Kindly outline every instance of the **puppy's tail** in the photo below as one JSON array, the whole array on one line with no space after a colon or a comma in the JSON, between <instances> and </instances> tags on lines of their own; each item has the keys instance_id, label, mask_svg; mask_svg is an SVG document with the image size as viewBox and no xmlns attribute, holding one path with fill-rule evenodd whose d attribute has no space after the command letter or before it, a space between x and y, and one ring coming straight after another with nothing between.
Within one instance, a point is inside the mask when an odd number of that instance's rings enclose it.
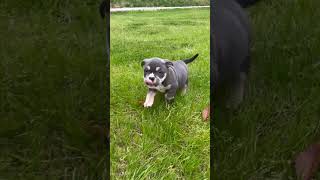
<instances>
[{"instance_id":1,"label":"puppy's tail","mask_svg":"<svg viewBox=\"0 0 320 180\"><path fill-rule=\"evenodd\" d=\"M197 54L195 55L191 58L183 60L182 61L186 64L190 63L197 58L199 54Z\"/></svg>"}]
</instances>

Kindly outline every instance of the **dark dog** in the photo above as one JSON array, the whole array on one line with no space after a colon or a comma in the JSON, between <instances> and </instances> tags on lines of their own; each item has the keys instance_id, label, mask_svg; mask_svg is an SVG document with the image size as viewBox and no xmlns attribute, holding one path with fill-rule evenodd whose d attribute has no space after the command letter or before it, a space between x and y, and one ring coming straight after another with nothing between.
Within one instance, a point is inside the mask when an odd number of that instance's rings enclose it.
<instances>
[{"instance_id":1,"label":"dark dog","mask_svg":"<svg viewBox=\"0 0 320 180\"><path fill-rule=\"evenodd\" d=\"M210 57L214 57L211 69L213 70L211 73L211 87L213 87L213 100L215 104L219 104L231 108L236 108L242 101L244 94L244 88L250 66L250 54L251 32L248 15L236 0L216 0L211 2L211 8L211 27L213 31L210 36L212 53ZM243 6L247 5L244 0L237 0L243 3Z\"/></svg>"}]
</instances>

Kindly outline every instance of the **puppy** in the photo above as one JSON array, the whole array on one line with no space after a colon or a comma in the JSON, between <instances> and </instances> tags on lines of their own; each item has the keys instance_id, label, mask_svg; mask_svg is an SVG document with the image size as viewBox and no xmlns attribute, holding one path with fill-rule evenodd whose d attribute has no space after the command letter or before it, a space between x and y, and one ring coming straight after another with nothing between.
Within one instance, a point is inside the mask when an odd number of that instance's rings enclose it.
<instances>
[{"instance_id":1,"label":"puppy","mask_svg":"<svg viewBox=\"0 0 320 180\"><path fill-rule=\"evenodd\" d=\"M242 7L234 0L216 0L210 2L214 5L212 7L211 27L213 31L210 36L212 52L211 57L214 57L211 69L212 71L211 87L213 87L213 97L214 105L220 104L228 108L236 108L242 102L244 94L244 88L250 66L250 55L251 33L248 15L246 13Z\"/></svg>"},{"instance_id":2,"label":"puppy","mask_svg":"<svg viewBox=\"0 0 320 180\"><path fill-rule=\"evenodd\" d=\"M174 99L178 90L182 90L182 94L185 94L187 89L188 83L188 71L187 64L192 62L193 60L197 58L198 54L189 59L182 60L176 61L171 61L155 57L154 58L144 59L141 64L144 70L144 75L143 77L145 85L148 87L148 92L144 103L144 107L151 107L153 104L155 96L157 92L165 93L165 98L167 103L171 103Z\"/></svg>"}]
</instances>

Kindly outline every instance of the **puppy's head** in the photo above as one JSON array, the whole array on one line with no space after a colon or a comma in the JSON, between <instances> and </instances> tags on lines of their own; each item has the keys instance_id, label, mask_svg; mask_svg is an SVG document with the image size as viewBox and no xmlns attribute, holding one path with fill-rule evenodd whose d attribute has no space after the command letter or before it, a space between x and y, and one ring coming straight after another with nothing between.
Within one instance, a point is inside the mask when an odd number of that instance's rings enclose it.
<instances>
[{"instance_id":1,"label":"puppy's head","mask_svg":"<svg viewBox=\"0 0 320 180\"><path fill-rule=\"evenodd\" d=\"M153 58L149 59L146 59L141 62L141 66L143 67L144 71L144 83L149 87L156 87L163 83L167 77L168 75L168 68L171 66L173 66L173 63L169 61L166 61L162 59L158 58Z\"/></svg>"}]
</instances>

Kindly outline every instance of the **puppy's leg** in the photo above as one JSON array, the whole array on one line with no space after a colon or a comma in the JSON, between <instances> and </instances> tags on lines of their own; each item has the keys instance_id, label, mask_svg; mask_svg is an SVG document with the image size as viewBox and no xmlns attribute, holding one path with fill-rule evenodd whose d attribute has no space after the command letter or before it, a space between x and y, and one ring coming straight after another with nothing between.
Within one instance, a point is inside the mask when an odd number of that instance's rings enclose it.
<instances>
[{"instance_id":1,"label":"puppy's leg","mask_svg":"<svg viewBox=\"0 0 320 180\"><path fill-rule=\"evenodd\" d=\"M227 105L231 106L231 108L237 108L242 101L244 96L245 85L247 80L247 75L249 74L250 66L250 62L251 60L250 55L250 51L249 51L247 56L242 63L241 63L239 76L235 83L230 87L232 88L230 92L231 92L229 102Z\"/></svg>"},{"instance_id":2,"label":"puppy's leg","mask_svg":"<svg viewBox=\"0 0 320 180\"><path fill-rule=\"evenodd\" d=\"M188 87L188 79L187 77L184 87L182 89L181 94L182 96L186 94Z\"/></svg>"},{"instance_id":3,"label":"puppy's leg","mask_svg":"<svg viewBox=\"0 0 320 180\"><path fill-rule=\"evenodd\" d=\"M229 108L236 109L242 101L243 100L245 84L247 77L246 73L242 72L241 71L240 76L238 79L231 88L232 88L230 92L229 98L227 103L227 107Z\"/></svg>"},{"instance_id":4,"label":"puppy's leg","mask_svg":"<svg viewBox=\"0 0 320 180\"><path fill-rule=\"evenodd\" d=\"M156 91L149 89L149 90L147 94L146 99L144 103L144 107L151 107L153 105L155 94L156 96Z\"/></svg>"},{"instance_id":5,"label":"puppy's leg","mask_svg":"<svg viewBox=\"0 0 320 180\"><path fill-rule=\"evenodd\" d=\"M175 88L171 88L173 89L168 90L165 95L166 102L169 104L173 102L176 94L177 89Z\"/></svg>"},{"instance_id":6,"label":"puppy's leg","mask_svg":"<svg viewBox=\"0 0 320 180\"><path fill-rule=\"evenodd\" d=\"M181 92L181 95L185 95L187 91L188 87L188 85L186 83L185 85Z\"/></svg>"}]
</instances>

